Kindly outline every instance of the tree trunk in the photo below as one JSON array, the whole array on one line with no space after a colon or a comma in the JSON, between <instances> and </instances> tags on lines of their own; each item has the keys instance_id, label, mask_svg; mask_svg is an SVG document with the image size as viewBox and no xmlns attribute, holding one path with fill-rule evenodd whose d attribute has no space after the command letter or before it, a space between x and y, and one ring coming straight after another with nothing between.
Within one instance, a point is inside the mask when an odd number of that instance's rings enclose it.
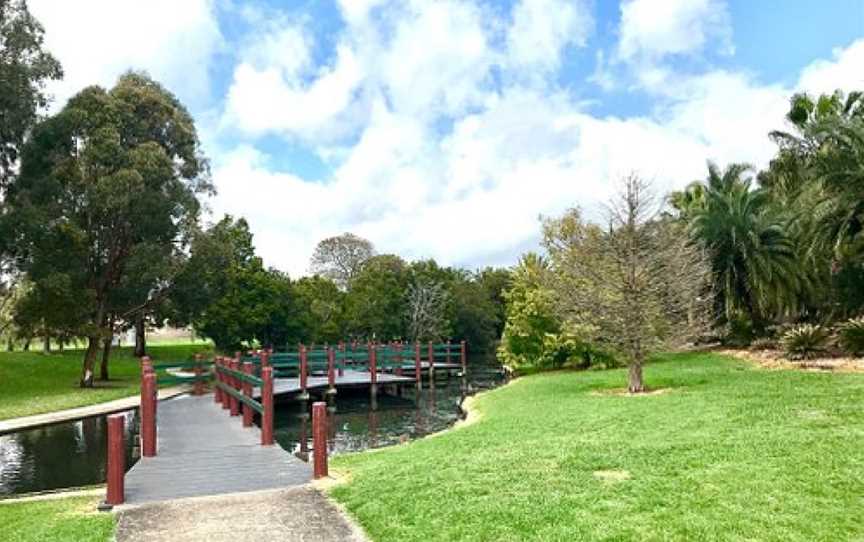
<instances>
[{"instance_id":1,"label":"tree trunk","mask_svg":"<svg viewBox=\"0 0 864 542\"><path fill-rule=\"evenodd\" d=\"M58 346L58 352L62 354L64 352L65 346L65 339L61 337L62 338L59 338L57 342Z\"/></svg>"},{"instance_id":2,"label":"tree trunk","mask_svg":"<svg viewBox=\"0 0 864 542\"><path fill-rule=\"evenodd\" d=\"M109 377L108 364L112 346L113 336L107 336L103 341L102 357L101 361L100 370L100 381L108 381Z\"/></svg>"},{"instance_id":3,"label":"tree trunk","mask_svg":"<svg viewBox=\"0 0 864 542\"><path fill-rule=\"evenodd\" d=\"M135 322L135 346L134 355L139 358L146 355L146 340L145 333L146 331L144 317L139 315Z\"/></svg>"},{"instance_id":4,"label":"tree trunk","mask_svg":"<svg viewBox=\"0 0 864 542\"><path fill-rule=\"evenodd\" d=\"M12 352L14 349L14 345L13 340L10 336L10 338L7 338L7 351Z\"/></svg>"},{"instance_id":5,"label":"tree trunk","mask_svg":"<svg viewBox=\"0 0 864 542\"><path fill-rule=\"evenodd\" d=\"M88 337L88 345L85 353L85 357L83 362L82 375L80 383L80 387L93 387L93 370L96 357L101 344L101 339L98 335Z\"/></svg>"},{"instance_id":6,"label":"tree trunk","mask_svg":"<svg viewBox=\"0 0 864 542\"><path fill-rule=\"evenodd\" d=\"M43 339L43 353L45 354L49 354L51 350L50 342L50 338L51 337L46 334Z\"/></svg>"},{"instance_id":7,"label":"tree trunk","mask_svg":"<svg viewBox=\"0 0 864 542\"><path fill-rule=\"evenodd\" d=\"M23 346L23 351L28 352L29 352L30 348L31 340L30 338L27 338Z\"/></svg>"},{"instance_id":8,"label":"tree trunk","mask_svg":"<svg viewBox=\"0 0 864 542\"><path fill-rule=\"evenodd\" d=\"M631 393L640 393L644 391L642 364L641 362L632 362L629 366L629 378L628 391Z\"/></svg>"}]
</instances>

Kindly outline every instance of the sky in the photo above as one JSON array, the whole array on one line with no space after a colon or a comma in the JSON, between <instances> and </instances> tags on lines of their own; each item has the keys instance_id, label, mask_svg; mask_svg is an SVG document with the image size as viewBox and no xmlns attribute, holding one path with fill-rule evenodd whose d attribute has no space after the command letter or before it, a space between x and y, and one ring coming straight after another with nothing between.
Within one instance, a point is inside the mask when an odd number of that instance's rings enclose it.
<instances>
[{"instance_id":1,"label":"sky","mask_svg":"<svg viewBox=\"0 0 864 542\"><path fill-rule=\"evenodd\" d=\"M864 89L864 0L511 0L286 0L282 1L176 0L29 0L31 11L45 26L47 47L63 64L66 78L49 86L55 111L87 84L110 86L127 69L145 70L178 96L194 116L218 194L207 201L209 221L227 214L247 217L264 263L299 276L307 273L310 255L319 239L349 231L370 239L380 253L396 253L407 259L434 258L440 263L471 268L514 264L523 251L538 249L540 219L576 206L595 217L621 177L633 172L653 181L656 192L679 188L705 175L707 162L745 162L763 168L776 150L767 133L787 126L784 119L792 93Z\"/></svg>"}]
</instances>

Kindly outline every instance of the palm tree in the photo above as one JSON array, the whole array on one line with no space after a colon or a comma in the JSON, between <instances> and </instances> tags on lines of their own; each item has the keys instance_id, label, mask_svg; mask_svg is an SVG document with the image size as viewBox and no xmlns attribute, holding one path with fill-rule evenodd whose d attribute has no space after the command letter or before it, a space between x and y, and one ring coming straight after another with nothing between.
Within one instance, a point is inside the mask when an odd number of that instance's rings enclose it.
<instances>
[{"instance_id":1,"label":"palm tree","mask_svg":"<svg viewBox=\"0 0 864 542\"><path fill-rule=\"evenodd\" d=\"M786 233L786 220L770 203L768 195L764 190L751 188L751 179L743 175L752 169L744 164L733 164L722 171L713 163L708 164L708 178L702 184L704 195L698 205L690 211L689 228L694 238L700 241L711 254L716 293L716 311L719 318L730 319L743 312L758 327L764 324L768 317L791 313L796 309L804 284L796 259L795 245Z\"/></svg>"}]
</instances>

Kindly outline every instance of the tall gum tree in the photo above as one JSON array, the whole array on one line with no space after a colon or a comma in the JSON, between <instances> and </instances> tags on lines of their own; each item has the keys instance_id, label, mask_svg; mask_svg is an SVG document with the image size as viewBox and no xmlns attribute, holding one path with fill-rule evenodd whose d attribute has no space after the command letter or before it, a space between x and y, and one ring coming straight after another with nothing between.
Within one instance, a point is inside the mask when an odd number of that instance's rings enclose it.
<instances>
[{"instance_id":1,"label":"tall gum tree","mask_svg":"<svg viewBox=\"0 0 864 542\"><path fill-rule=\"evenodd\" d=\"M94 85L79 92L59 113L38 124L21 155L21 173L8 189L9 226L15 233L14 249L20 268L26 272L37 290L61 283L79 293L74 302L85 310L65 311L78 317L68 324L89 339L81 374L81 387L93 385L93 365L104 339L111 335L110 320L119 316L130 304L145 303L150 290L138 287L140 301L116 295L126 277L143 275L135 266L163 267L162 260L183 249L200 210L199 195L212 192L206 159L202 156L194 122L184 107L169 91L142 73L125 73L110 91ZM152 276L154 290L166 277ZM123 297L123 307L113 306Z\"/></svg>"}]
</instances>

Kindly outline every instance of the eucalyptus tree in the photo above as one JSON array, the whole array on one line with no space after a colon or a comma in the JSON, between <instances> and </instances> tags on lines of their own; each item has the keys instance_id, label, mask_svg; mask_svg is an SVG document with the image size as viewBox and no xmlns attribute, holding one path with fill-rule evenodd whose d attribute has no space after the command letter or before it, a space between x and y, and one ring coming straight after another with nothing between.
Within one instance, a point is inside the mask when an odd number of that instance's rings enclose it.
<instances>
[{"instance_id":1,"label":"eucalyptus tree","mask_svg":"<svg viewBox=\"0 0 864 542\"><path fill-rule=\"evenodd\" d=\"M21 172L8 187L8 212L5 225L14 231L14 250L18 264L45 298L61 289L74 292L77 309L72 311L67 297L55 296L71 316L68 325L89 340L82 365L81 386L92 386L94 361L102 341L112 333L109 319L128 307L128 300L117 306L117 294L126 279L141 266L163 267L161 259L183 249L200 211L199 195L212 191L207 163L202 155L193 120L181 103L168 91L144 74L126 73L110 91L94 85L81 91L58 113L36 126L21 155ZM151 277L154 288L170 277ZM133 302L146 303L146 293Z\"/></svg>"},{"instance_id":2,"label":"eucalyptus tree","mask_svg":"<svg viewBox=\"0 0 864 542\"><path fill-rule=\"evenodd\" d=\"M61 79L63 73L60 63L44 48L44 31L42 26L29 12L25 0L0 0L0 189L8 182L17 162L21 148L40 111L48 105L49 99L44 90L46 81Z\"/></svg>"}]
</instances>

